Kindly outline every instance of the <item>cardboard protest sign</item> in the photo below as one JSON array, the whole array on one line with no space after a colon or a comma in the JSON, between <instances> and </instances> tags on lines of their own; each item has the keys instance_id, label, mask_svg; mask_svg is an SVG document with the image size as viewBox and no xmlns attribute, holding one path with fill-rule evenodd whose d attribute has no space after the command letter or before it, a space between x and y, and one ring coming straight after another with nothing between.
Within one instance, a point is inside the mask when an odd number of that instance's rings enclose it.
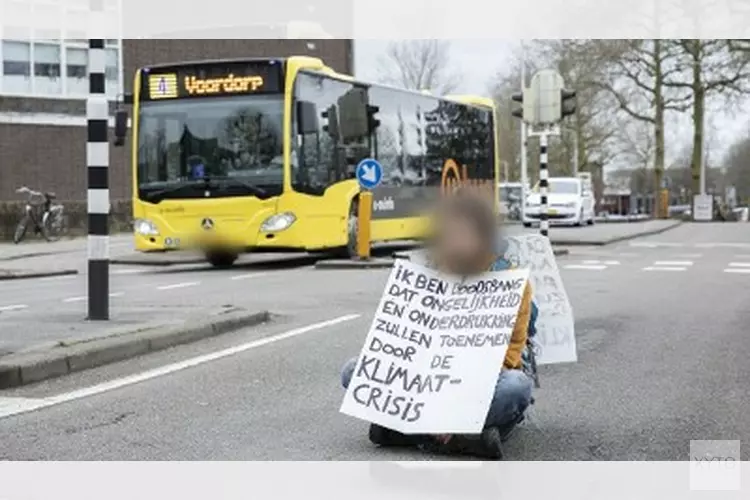
<instances>
[{"instance_id":1,"label":"cardboard protest sign","mask_svg":"<svg viewBox=\"0 0 750 500\"><path fill-rule=\"evenodd\" d=\"M405 433L479 433L483 427L511 336L529 274L528 269L489 273L474 279L464 280L447 277L418 264L405 260L398 260L386 285L341 408L343 413Z\"/></svg>"},{"instance_id":2,"label":"cardboard protest sign","mask_svg":"<svg viewBox=\"0 0 750 500\"><path fill-rule=\"evenodd\" d=\"M539 316L537 320L537 333L535 340L539 345L539 351L536 362L541 365L573 362L577 362L577 352L573 311L562 281L551 244L548 238L538 234L527 234L508 238L509 245L505 255L514 267L530 269L529 279L534 295L534 300L539 310Z\"/></svg>"}]
</instances>

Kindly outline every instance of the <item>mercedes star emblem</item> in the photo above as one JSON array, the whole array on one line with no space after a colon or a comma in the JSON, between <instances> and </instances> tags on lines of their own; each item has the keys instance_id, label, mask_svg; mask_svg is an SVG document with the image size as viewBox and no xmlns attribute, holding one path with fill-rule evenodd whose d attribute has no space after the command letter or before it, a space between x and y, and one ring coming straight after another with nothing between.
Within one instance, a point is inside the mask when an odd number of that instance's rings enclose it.
<instances>
[{"instance_id":1,"label":"mercedes star emblem","mask_svg":"<svg viewBox=\"0 0 750 500\"><path fill-rule=\"evenodd\" d=\"M201 227L205 230L207 231L213 229L214 225L214 223L212 219L208 218L204 218L201 222Z\"/></svg>"}]
</instances>

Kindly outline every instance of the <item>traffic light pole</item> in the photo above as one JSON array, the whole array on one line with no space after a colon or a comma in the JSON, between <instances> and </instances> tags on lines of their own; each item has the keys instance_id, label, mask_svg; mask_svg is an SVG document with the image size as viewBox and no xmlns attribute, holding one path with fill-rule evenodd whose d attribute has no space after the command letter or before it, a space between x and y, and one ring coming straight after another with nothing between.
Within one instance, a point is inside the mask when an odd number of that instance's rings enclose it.
<instances>
[{"instance_id":1,"label":"traffic light pole","mask_svg":"<svg viewBox=\"0 0 750 500\"><path fill-rule=\"evenodd\" d=\"M88 63L89 79L89 93L86 105L87 113L87 142L86 149L88 186L87 203L88 237L88 319L96 321L109 320L109 223L110 200L108 173L109 167L109 153L108 130L109 109L106 88L105 66L106 64L105 39L89 39Z\"/></svg>"},{"instance_id":2,"label":"traffic light pole","mask_svg":"<svg viewBox=\"0 0 750 500\"><path fill-rule=\"evenodd\" d=\"M548 193L549 184L548 161L548 149L549 137L547 132L544 132L539 135L540 149L540 169L539 178L540 200L540 232L543 237L549 237L549 216Z\"/></svg>"},{"instance_id":3,"label":"traffic light pole","mask_svg":"<svg viewBox=\"0 0 750 500\"><path fill-rule=\"evenodd\" d=\"M548 197L549 191L549 171L548 154L549 140L550 136L559 136L561 132L559 124L553 125L544 125L537 129L530 127L529 136L538 137L540 146L540 161L539 182L540 204L539 219L540 217L540 233L542 236L549 237L549 201Z\"/></svg>"},{"instance_id":4,"label":"traffic light pole","mask_svg":"<svg viewBox=\"0 0 750 500\"><path fill-rule=\"evenodd\" d=\"M525 88L525 81L521 92L512 94L511 100L521 104L520 108L512 109L512 116L522 119L522 141L531 136L539 137L540 143L540 172L539 176L540 208L539 216L541 236L549 237L549 211L548 194L549 184L548 157L549 135L560 135L560 124L565 117L575 114L576 110L576 91L565 89L563 77L555 70L548 69L539 71L533 75L529 88Z\"/></svg>"}]
</instances>

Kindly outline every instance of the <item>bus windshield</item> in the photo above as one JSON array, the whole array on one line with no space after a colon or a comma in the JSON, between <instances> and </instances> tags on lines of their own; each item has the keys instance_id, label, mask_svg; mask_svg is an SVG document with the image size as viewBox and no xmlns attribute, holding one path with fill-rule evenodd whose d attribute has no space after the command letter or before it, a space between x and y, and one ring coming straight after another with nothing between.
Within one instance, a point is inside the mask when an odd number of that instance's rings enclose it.
<instances>
[{"instance_id":1,"label":"bus windshield","mask_svg":"<svg viewBox=\"0 0 750 500\"><path fill-rule=\"evenodd\" d=\"M280 195L283 184L283 95L267 96L255 96L162 101L141 103L138 136L138 179L139 197L154 203L166 198L185 198L204 197L209 189L211 197L248 196L266 197Z\"/></svg>"}]
</instances>

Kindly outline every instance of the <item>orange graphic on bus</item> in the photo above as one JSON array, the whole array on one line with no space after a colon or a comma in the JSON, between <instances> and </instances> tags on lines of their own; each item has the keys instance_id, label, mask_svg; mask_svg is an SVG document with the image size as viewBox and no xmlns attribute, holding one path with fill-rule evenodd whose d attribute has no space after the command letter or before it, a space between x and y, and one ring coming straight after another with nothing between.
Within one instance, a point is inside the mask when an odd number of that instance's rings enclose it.
<instances>
[{"instance_id":1,"label":"orange graphic on bus","mask_svg":"<svg viewBox=\"0 0 750 500\"><path fill-rule=\"evenodd\" d=\"M442 194L445 195L451 194L454 190L461 186L468 177L467 167L465 165L461 168L456 161L452 159L445 160L442 170L441 181L441 186Z\"/></svg>"},{"instance_id":2,"label":"orange graphic on bus","mask_svg":"<svg viewBox=\"0 0 750 500\"><path fill-rule=\"evenodd\" d=\"M494 197L494 183L492 180L478 179L470 179L468 175L468 166L464 165L460 166L454 159L447 159L443 165L441 179L441 190L443 195L450 195L459 188L470 190L481 196Z\"/></svg>"}]
</instances>

